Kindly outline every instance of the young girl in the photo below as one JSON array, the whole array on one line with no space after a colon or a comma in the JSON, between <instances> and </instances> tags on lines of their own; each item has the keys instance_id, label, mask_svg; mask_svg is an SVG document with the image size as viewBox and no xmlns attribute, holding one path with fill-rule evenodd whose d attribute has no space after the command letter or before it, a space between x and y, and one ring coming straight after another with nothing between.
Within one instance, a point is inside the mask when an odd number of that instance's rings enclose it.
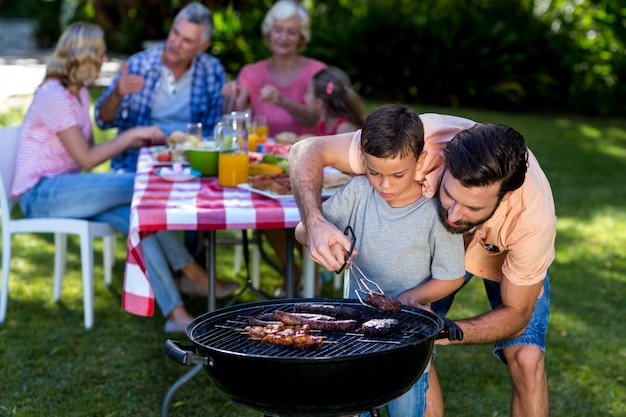
<instances>
[{"instance_id":1,"label":"young girl","mask_svg":"<svg viewBox=\"0 0 626 417\"><path fill-rule=\"evenodd\" d=\"M309 84L305 98L307 106L319 114L318 135L330 135L355 131L359 129L365 120L366 112L360 96L353 89L348 75L339 68L332 66L321 70L314 75Z\"/></svg>"}]
</instances>

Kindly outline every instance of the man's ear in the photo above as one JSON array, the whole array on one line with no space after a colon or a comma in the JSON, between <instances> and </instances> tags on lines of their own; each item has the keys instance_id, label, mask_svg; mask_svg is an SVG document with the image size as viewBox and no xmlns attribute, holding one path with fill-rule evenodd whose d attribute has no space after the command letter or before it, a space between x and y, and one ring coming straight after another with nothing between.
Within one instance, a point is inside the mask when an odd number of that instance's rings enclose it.
<instances>
[{"instance_id":1,"label":"man's ear","mask_svg":"<svg viewBox=\"0 0 626 417\"><path fill-rule=\"evenodd\" d=\"M422 151L418 158L416 166L416 171L421 171L423 168L424 163L426 158L428 154L428 152L424 150L425 151Z\"/></svg>"},{"instance_id":2,"label":"man's ear","mask_svg":"<svg viewBox=\"0 0 626 417\"><path fill-rule=\"evenodd\" d=\"M207 41L201 44L198 49L198 53L201 53L206 52L206 51L209 47L211 45L211 41L209 40L207 40Z\"/></svg>"}]
</instances>

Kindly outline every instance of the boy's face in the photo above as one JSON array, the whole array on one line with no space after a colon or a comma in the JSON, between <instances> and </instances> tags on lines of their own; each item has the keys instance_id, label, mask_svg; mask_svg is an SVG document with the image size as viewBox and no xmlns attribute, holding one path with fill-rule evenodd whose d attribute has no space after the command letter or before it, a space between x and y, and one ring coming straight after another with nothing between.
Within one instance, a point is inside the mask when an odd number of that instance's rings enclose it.
<instances>
[{"instance_id":1,"label":"boy's face","mask_svg":"<svg viewBox=\"0 0 626 417\"><path fill-rule=\"evenodd\" d=\"M364 153L366 164L366 174L371 184L381 197L386 200L391 207L403 207L413 202L422 197L422 191L421 186L415 179L417 167L417 159L412 155L404 158L398 157L383 159Z\"/></svg>"}]
</instances>

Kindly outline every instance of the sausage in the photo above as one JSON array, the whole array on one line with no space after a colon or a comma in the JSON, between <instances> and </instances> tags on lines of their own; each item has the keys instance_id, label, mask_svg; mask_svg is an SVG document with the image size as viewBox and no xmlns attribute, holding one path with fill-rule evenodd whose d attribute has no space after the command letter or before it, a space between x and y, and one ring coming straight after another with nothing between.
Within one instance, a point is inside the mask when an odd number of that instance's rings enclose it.
<instances>
[{"instance_id":1,"label":"sausage","mask_svg":"<svg viewBox=\"0 0 626 417\"><path fill-rule=\"evenodd\" d=\"M387 294L381 294L373 292L368 292L365 297L365 302L369 305L375 308L383 311L392 312L398 312L402 310L402 305L398 299L391 296Z\"/></svg>"},{"instance_id":2,"label":"sausage","mask_svg":"<svg viewBox=\"0 0 626 417\"><path fill-rule=\"evenodd\" d=\"M247 324L250 326L260 326L275 325L282 324L282 322L274 320L273 321L273 316L268 317L264 317L264 315L260 315L256 317L254 316L248 316L247 319Z\"/></svg>"},{"instance_id":3,"label":"sausage","mask_svg":"<svg viewBox=\"0 0 626 417\"><path fill-rule=\"evenodd\" d=\"M293 312L300 313L311 313L327 315L338 318L354 319L357 320L361 318L361 315L359 311L353 307L327 304L319 304L302 303L293 305Z\"/></svg>"},{"instance_id":4,"label":"sausage","mask_svg":"<svg viewBox=\"0 0 626 417\"><path fill-rule=\"evenodd\" d=\"M320 330L326 332L342 332L354 330L359 325L358 321L352 319L342 320L338 320L333 317L316 314L300 313L293 313L280 310L274 310L274 319L282 322L288 325L308 324L311 329Z\"/></svg>"}]
</instances>

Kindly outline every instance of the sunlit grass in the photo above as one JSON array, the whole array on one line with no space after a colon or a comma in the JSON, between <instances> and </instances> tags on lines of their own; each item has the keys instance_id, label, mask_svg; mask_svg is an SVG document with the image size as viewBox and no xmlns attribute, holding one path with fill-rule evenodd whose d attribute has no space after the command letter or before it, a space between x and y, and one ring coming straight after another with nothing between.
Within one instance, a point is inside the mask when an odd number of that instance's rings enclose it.
<instances>
[{"instance_id":1,"label":"sunlit grass","mask_svg":"<svg viewBox=\"0 0 626 417\"><path fill-rule=\"evenodd\" d=\"M626 416L626 335L624 331L626 282L626 188L623 178L626 167L626 120L611 120L559 115L514 114L467 109L434 109L419 106L416 111L455 114L479 121L510 124L522 133L548 176L554 193L558 216L555 260L551 268L552 302L546 359L553 417ZM164 396L173 383L190 369L174 363L164 355L161 313L147 319L124 312L120 306L126 253L126 241L118 236L113 286L104 286L100 242L96 243L95 276L95 326L90 332L83 329L82 290L77 242L70 238L68 263L61 304L52 303L52 271L53 245L51 236L14 236L11 281L7 319L0 327L0 416L159 416ZM447 416L509 416L510 382L506 368L492 354L490 345L437 348L437 366L445 395ZM260 415L230 401L203 372L179 389L170 407L170 416L256 416ZM489 309L481 280L475 279L458 295L450 315L454 319L479 314ZM246 276L232 273L232 246L218 247L218 277L243 281ZM266 264L262 267L262 289L270 295L283 279ZM19 123L21 109L0 115L0 125ZM206 311L206 300L185 300L196 315ZM98 141L112 137L114 131L95 131ZM328 282L323 289L323 296L336 296ZM107 163L97 169L107 171ZM377 103L367 103L371 110Z\"/></svg>"}]
</instances>

